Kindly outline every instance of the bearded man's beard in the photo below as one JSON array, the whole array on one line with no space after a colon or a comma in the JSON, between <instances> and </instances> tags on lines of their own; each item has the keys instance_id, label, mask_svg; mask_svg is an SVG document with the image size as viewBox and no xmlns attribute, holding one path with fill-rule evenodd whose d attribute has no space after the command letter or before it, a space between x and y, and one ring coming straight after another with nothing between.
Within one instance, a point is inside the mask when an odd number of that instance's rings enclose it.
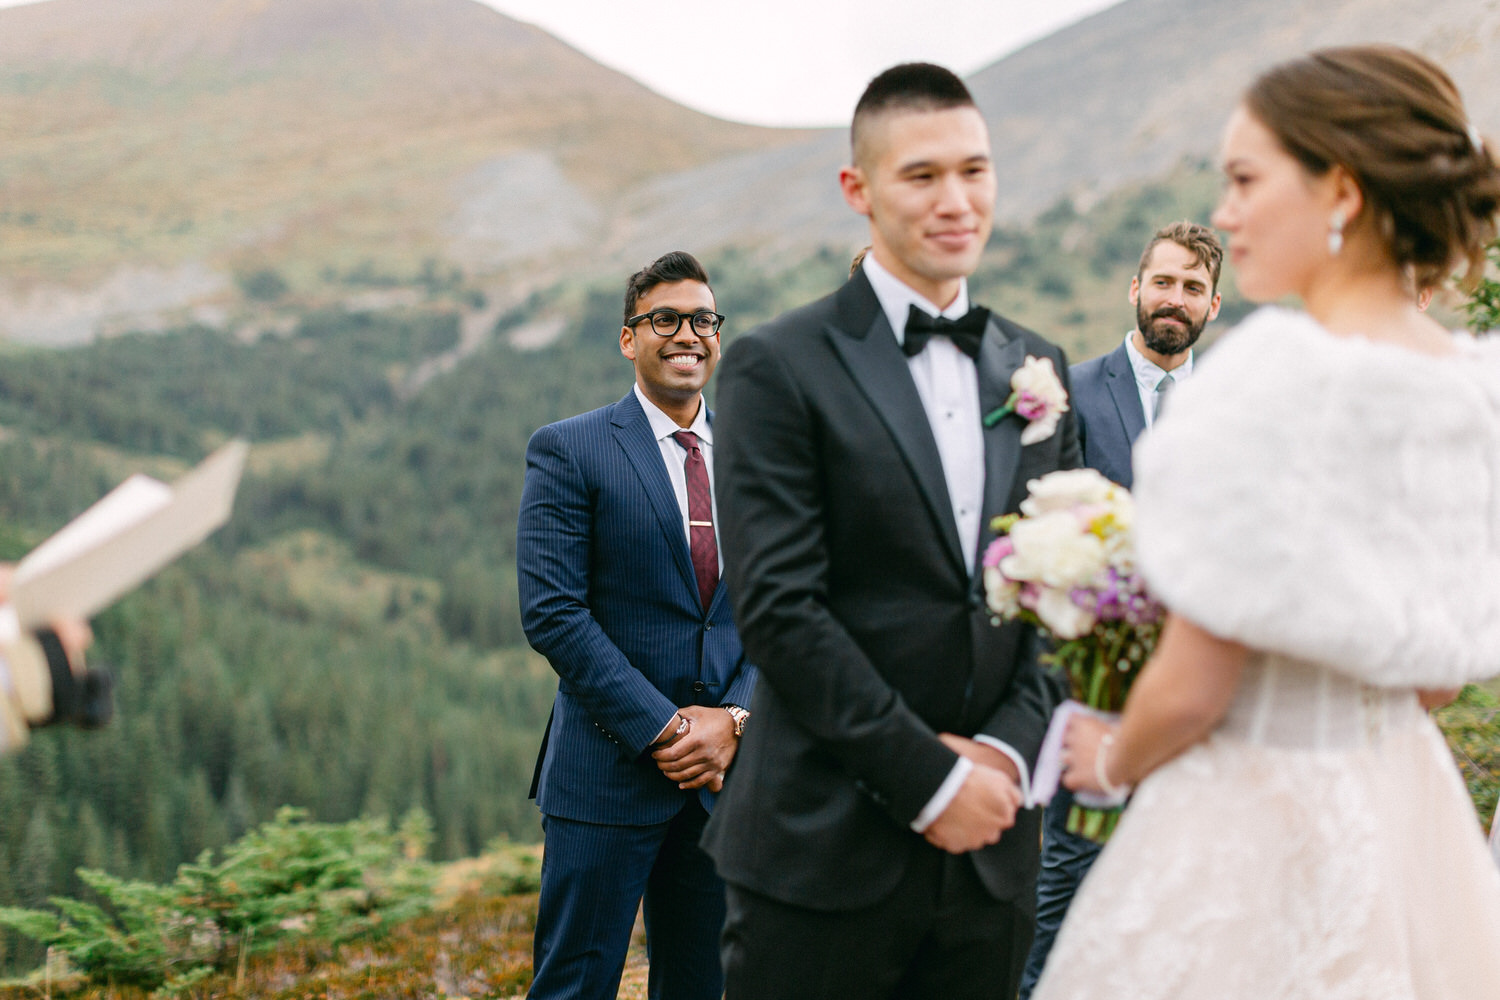
<instances>
[{"instance_id":1,"label":"bearded man's beard","mask_svg":"<svg viewBox=\"0 0 1500 1000\"><path fill-rule=\"evenodd\" d=\"M1195 322L1186 310L1173 307L1163 307L1147 316L1143 306L1137 305L1137 328L1141 333L1146 346L1151 350L1161 355L1174 355L1184 352L1195 344L1206 325L1207 317ZM1155 321L1167 318L1175 319L1185 325L1179 327Z\"/></svg>"}]
</instances>

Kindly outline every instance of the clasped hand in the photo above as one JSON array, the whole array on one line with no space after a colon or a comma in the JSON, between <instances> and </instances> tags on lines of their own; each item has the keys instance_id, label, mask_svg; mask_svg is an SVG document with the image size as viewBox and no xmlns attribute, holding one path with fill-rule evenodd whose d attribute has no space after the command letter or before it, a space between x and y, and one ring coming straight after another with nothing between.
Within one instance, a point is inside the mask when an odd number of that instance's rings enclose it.
<instances>
[{"instance_id":1,"label":"clasped hand","mask_svg":"<svg viewBox=\"0 0 1500 1000\"><path fill-rule=\"evenodd\" d=\"M684 790L706 787L715 793L722 789L724 776L738 748L738 741L734 735L734 719L722 708L706 706L685 706L676 713L689 723L684 730L652 752L652 756L661 772Z\"/></svg>"},{"instance_id":2,"label":"clasped hand","mask_svg":"<svg viewBox=\"0 0 1500 1000\"><path fill-rule=\"evenodd\" d=\"M954 798L922 834L928 842L949 853L960 854L997 843L1004 831L1011 828L1023 803L1018 783L1019 774L1013 761L997 749L951 733L942 733L938 738L950 749L974 764Z\"/></svg>"}]
</instances>

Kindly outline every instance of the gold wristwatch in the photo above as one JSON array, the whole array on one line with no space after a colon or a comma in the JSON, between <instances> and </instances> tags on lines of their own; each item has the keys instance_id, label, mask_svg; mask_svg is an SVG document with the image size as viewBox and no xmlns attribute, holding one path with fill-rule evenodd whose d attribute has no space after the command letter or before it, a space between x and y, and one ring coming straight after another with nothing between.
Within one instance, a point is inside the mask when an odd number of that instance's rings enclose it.
<instances>
[{"instance_id":1,"label":"gold wristwatch","mask_svg":"<svg viewBox=\"0 0 1500 1000\"><path fill-rule=\"evenodd\" d=\"M734 735L737 739L743 736L745 726L752 714L741 706L731 704L722 706L734 721Z\"/></svg>"}]
</instances>

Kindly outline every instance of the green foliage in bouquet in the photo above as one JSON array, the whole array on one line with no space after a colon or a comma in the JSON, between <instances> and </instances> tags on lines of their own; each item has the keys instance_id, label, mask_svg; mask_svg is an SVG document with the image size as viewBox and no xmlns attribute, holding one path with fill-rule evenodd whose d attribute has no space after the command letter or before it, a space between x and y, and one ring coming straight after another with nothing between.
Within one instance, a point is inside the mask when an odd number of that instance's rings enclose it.
<instances>
[{"instance_id":1,"label":"green foliage in bouquet","mask_svg":"<svg viewBox=\"0 0 1500 1000\"><path fill-rule=\"evenodd\" d=\"M1060 670L1067 679L1074 699L1092 708L1116 713L1121 710L1141 667L1152 655L1161 631L1161 621L1142 624L1116 621L1098 623L1087 637L1059 642L1051 652L1043 655L1043 662ZM1064 823L1068 832L1096 843L1106 843L1121 818L1122 810L1093 808L1073 803Z\"/></svg>"},{"instance_id":2,"label":"green foliage in bouquet","mask_svg":"<svg viewBox=\"0 0 1500 1000\"><path fill-rule=\"evenodd\" d=\"M1069 682L1073 698L1092 708L1112 712L1120 711L1140 668L1152 655L1161 632L1161 621L1143 624L1115 621L1097 623L1093 632L1084 638L1062 641L1042 657L1044 662L1059 669Z\"/></svg>"},{"instance_id":3,"label":"green foliage in bouquet","mask_svg":"<svg viewBox=\"0 0 1500 1000\"><path fill-rule=\"evenodd\" d=\"M310 937L337 944L421 914L432 904L434 871L425 859L431 840L431 820L416 810L393 832L385 820L358 820L343 824L310 823L302 810L283 808L274 819L226 848L216 864L208 851L179 868L173 883L163 886L117 878L100 871L81 869L78 876L104 904L53 897L57 911L0 908L0 926L8 926L66 955L71 965L96 983L138 986L165 996L181 993L203 978L243 964L245 956L290 937Z\"/></svg>"}]
</instances>

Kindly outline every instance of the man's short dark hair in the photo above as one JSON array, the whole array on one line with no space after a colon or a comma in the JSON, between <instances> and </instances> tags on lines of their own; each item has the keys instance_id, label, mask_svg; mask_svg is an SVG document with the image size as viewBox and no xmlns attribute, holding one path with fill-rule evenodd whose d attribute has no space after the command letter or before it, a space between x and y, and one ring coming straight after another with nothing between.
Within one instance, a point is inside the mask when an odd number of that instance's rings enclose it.
<instances>
[{"instance_id":1,"label":"man's short dark hair","mask_svg":"<svg viewBox=\"0 0 1500 1000\"><path fill-rule=\"evenodd\" d=\"M967 87L958 76L946 68L928 63L906 63L891 67L872 79L856 105L851 125L851 146L855 164L861 162L861 137L873 119L893 111L939 111L959 107L974 107L975 103Z\"/></svg>"},{"instance_id":2,"label":"man's short dark hair","mask_svg":"<svg viewBox=\"0 0 1500 1000\"><path fill-rule=\"evenodd\" d=\"M707 272L696 258L684 251L672 251L658 258L628 278L624 302L623 319L627 320L635 314L639 300L658 285L687 281L697 281L706 285L710 284Z\"/></svg>"},{"instance_id":3,"label":"man's short dark hair","mask_svg":"<svg viewBox=\"0 0 1500 1000\"><path fill-rule=\"evenodd\" d=\"M1223 248L1215 232L1207 227L1185 220L1170 224L1158 229L1146 246L1138 263L1137 280L1141 280L1155 247L1162 242L1173 242L1192 253L1196 259L1198 265L1207 268L1211 278L1211 293L1216 291L1222 266Z\"/></svg>"}]
</instances>

